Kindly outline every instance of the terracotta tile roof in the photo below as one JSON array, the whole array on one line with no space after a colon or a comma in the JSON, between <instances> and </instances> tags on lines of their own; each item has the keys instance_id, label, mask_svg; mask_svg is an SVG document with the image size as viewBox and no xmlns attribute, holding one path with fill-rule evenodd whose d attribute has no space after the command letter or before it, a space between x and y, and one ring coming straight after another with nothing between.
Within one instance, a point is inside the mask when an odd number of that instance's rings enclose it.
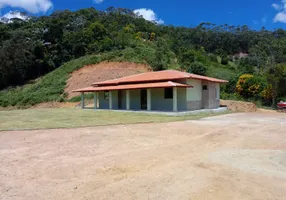
<instances>
[{"instance_id":1,"label":"terracotta tile roof","mask_svg":"<svg viewBox=\"0 0 286 200\"><path fill-rule=\"evenodd\" d=\"M117 85L94 87L89 87L76 90L72 91L75 92L89 92L102 91L121 90L137 89L156 88L161 88L180 87L194 87L192 86L187 84L183 84L170 81L168 81L166 82L147 83L132 84L118 85Z\"/></svg>"},{"instance_id":2,"label":"terracotta tile roof","mask_svg":"<svg viewBox=\"0 0 286 200\"><path fill-rule=\"evenodd\" d=\"M169 81L183 79L196 79L220 83L225 83L229 81L209 77L179 71L173 70L163 70L165 71L150 72L133 75L116 79L104 81L102 82L93 83L92 85L96 85L100 86L107 85L116 85L130 83L155 82L153 81Z\"/></svg>"}]
</instances>

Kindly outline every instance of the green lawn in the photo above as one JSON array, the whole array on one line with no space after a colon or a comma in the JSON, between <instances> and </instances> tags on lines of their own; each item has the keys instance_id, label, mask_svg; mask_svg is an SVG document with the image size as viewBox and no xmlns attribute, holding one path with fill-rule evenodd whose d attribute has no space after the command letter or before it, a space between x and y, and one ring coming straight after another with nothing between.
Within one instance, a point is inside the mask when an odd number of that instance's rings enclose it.
<instances>
[{"instance_id":1,"label":"green lawn","mask_svg":"<svg viewBox=\"0 0 286 200\"><path fill-rule=\"evenodd\" d=\"M197 119L209 116L218 115L218 114L210 113L182 116L169 116L153 114L137 113L129 113L110 111L102 111L86 110L67 108L47 108L45 109L34 109L20 110L4 111L0 111L0 131L7 130L16 130L35 129L58 128L69 128L82 127L95 126L106 125L123 124L142 123L161 122L178 121L180 120ZM226 113L219 113L224 114Z\"/></svg>"}]
</instances>

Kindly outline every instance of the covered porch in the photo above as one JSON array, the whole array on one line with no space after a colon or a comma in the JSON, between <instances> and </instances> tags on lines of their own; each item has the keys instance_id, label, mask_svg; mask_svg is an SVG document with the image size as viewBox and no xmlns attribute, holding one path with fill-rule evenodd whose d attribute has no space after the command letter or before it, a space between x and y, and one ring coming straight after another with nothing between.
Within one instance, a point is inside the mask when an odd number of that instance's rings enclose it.
<instances>
[{"instance_id":1,"label":"covered porch","mask_svg":"<svg viewBox=\"0 0 286 200\"><path fill-rule=\"evenodd\" d=\"M186 88L191 87L190 85L175 83L169 81L165 83L156 83L136 84L136 88L131 88L127 85L115 86L109 86L93 88L86 88L77 92L81 92L81 107L85 109L85 93L93 93L94 97L93 105L93 109L101 109L124 110L163 111L174 111L174 112L186 110Z\"/></svg>"}]
</instances>

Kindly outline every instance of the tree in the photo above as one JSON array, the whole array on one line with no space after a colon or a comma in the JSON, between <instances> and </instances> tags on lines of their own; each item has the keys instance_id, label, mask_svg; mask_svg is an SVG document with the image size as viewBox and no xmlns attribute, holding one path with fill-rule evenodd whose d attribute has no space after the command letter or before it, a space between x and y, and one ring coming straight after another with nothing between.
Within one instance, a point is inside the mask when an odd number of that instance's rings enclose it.
<instances>
[{"instance_id":1,"label":"tree","mask_svg":"<svg viewBox=\"0 0 286 200\"><path fill-rule=\"evenodd\" d=\"M286 83L286 78L285 80L286 74L286 64L276 64L278 65L274 65L268 69L267 74L266 73L268 83L269 83L272 96L272 107L275 107L276 105L276 99L279 93L281 93L281 96L284 96L286 93L285 87Z\"/></svg>"},{"instance_id":2,"label":"tree","mask_svg":"<svg viewBox=\"0 0 286 200\"><path fill-rule=\"evenodd\" d=\"M193 63L187 68L187 72L196 74L201 75L206 75L207 69L202 63L196 62L194 63Z\"/></svg>"},{"instance_id":3,"label":"tree","mask_svg":"<svg viewBox=\"0 0 286 200\"><path fill-rule=\"evenodd\" d=\"M169 62L169 55L168 48L166 44L166 41L162 39L158 39L156 49L155 55L155 59L152 64L153 69L156 71L158 71L166 69Z\"/></svg>"}]
</instances>

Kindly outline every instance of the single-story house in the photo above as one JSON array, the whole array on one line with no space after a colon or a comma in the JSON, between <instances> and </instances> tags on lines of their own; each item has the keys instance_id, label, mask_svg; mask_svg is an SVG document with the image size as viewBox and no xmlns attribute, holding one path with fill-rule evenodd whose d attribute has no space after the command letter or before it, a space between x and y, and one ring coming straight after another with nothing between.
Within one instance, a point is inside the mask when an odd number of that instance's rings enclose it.
<instances>
[{"instance_id":1,"label":"single-story house","mask_svg":"<svg viewBox=\"0 0 286 200\"><path fill-rule=\"evenodd\" d=\"M220 105L220 83L225 83L228 81L219 79L184 72L173 70L166 70L164 71L150 72L133 75L116 79L93 83L91 87L84 88L73 91L82 93L82 108L84 108L84 93L90 92L94 94L94 109L110 109L160 111L186 111L202 109L218 108Z\"/></svg>"}]
</instances>

